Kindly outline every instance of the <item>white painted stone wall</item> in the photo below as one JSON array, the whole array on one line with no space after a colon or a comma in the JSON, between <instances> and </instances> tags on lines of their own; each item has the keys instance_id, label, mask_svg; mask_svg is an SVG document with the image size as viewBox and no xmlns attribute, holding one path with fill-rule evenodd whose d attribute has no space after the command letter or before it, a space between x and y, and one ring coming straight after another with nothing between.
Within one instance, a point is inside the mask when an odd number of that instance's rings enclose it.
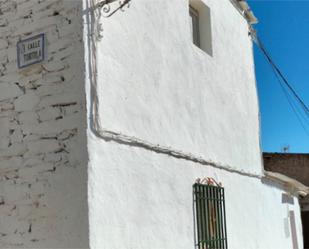
<instances>
[{"instance_id":1,"label":"white painted stone wall","mask_svg":"<svg viewBox=\"0 0 309 249\"><path fill-rule=\"evenodd\" d=\"M194 234L192 201L192 185L197 178L212 177L223 183L226 193L227 226L229 249L292 249L291 232L284 227L290 209L295 212L299 248L302 248L302 235L298 202L295 196L293 205L283 204L280 199L285 189L277 184L261 181L262 167L260 158L258 112L251 43L246 22L228 0L203 0L211 10L213 45L213 56L207 55L191 43L187 0L132 0L130 8L118 12L109 19L93 15L95 0L1 0L0 8L0 248L60 248L131 249L194 248ZM18 71L16 57L16 42L40 33L46 33L47 58L44 62ZM98 112L92 114L91 107L98 108ZM87 102L87 112L85 104L85 91ZM87 204L87 181L89 191Z\"/></svg>"},{"instance_id":2,"label":"white painted stone wall","mask_svg":"<svg viewBox=\"0 0 309 249\"><path fill-rule=\"evenodd\" d=\"M86 131L86 126L83 67L82 19L82 1L76 0L0 0L0 7L0 248L88 248L87 170ZM44 63L28 67L19 71L17 67L16 43L21 39L25 39L43 32L46 36L47 57Z\"/></svg>"},{"instance_id":3,"label":"white painted stone wall","mask_svg":"<svg viewBox=\"0 0 309 249\"><path fill-rule=\"evenodd\" d=\"M187 0L134 0L128 10L109 18L101 18L103 39L97 45L98 90L100 98L99 112L103 128L132 136L157 144L170 147L248 172L261 174L261 161L259 140L258 104L257 100L251 39L248 35L248 26L245 20L228 0L219 1L213 0L204 1L211 11L211 23L213 56L209 55L193 45L190 32Z\"/></svg>"},{"instance_id":4,"label":"white painted stone wall","mask_svg":"<svg viewBox=\"0 0 309 249\"><path fill-rule=\"evenodd\" d=\"M91 141L90 146L91 169L89 178L91 203L89 203L90 217L90 240L91 248L126 249L159 249L163 248L176 249L183 249L194 248L194 231L192 186L197 178L209 176L221 181L225 188L225 197L227 221L227 234L229 249L292 249L292 238L290 229L286 232L285 224L290 209L295 212L299 249L302 249L302 231L300 219L300 210L297 198L294 198L294 205L281 203L283 191L275 184L262 184L261 180L247 177L182 160L124 145L120 145L114 142L107 142Z\"/></svg>"},{"instance_id":5,"label":"white painted stone wall","mask_svg":"<svg viewBox=\"0 0 309 249\"><path fill-rule=\"evenodd\" d=\"M213 177L225 186L228 240L230 249L293 249L291 231L285 226L289 210L295 211L298 246L302 249L302 233L298 200L295 196L293 205L282 203L281 199L285 189L279 184L261 181L262 169L259 141L258 103L256 93L252 46L246 21L228 0L203 0L211 10L211 22L213 41L213 55L209 56L192 44L190 35L187 0L132 0L129 9L125 8L109 18L92 17L90 9L96 1L84 0L84 30L87 96L88 105L89 201L90 248L123 249L181 249L194 248L194 232L192 186L197 178ZM96 112L91 112L91 105Z\"/></svg>"}]
</instances>

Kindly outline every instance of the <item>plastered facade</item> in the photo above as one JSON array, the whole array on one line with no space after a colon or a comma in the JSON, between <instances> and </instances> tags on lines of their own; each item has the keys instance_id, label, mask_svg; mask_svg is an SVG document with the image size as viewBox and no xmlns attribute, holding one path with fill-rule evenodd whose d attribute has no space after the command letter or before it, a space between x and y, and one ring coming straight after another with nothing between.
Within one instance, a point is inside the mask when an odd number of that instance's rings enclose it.
<instances>
[{"instance_id":1,"label":"plastered facade","mask_svg":"<svg viewBox=\"0 0 309 249\"><path fill-rule=\"evenodd\" d=\"M184 0L132 0L129 9L125 8L106 19L95 0L7 0L0 2L0 205L0 248L58 248L131 249L194 248L194 232L192 186L197 178L212 177L223 184L226 192L227 236L230 249L293 249L291 232L288 225L290 210L295 212L298 247L302 249L302 232L297 198L293 196L294 204L282 203L282 195L286 190L278 184L264 180L260 153L258 111L251 42L246 21L228 0L204 0L211 12L212 55L206 54L191 43L188 15L188 2ZM44 32L46 39L46 61L21 70L17 69L16 42Z\"/></svg>"},{"instance_id":2,"label":"plastered facade","mask_svg":"<svg viewBox=\"0 0 309 249\"><path fill-rule=\"evenodd\" d=\"M211 9L211 23L207 24L211 26L213 55L211 56L199 49L192 44L189 23L187 0L151 1L136 0L130 4L129 10L109 18L102 18L102 40L97 45L97 68L106 70L98 70L98 89L100 105L100 120L104 129L110 130L192 154L248 172L260 174L262 170L259 148L259 135L258 106L256 93L251 39L248 35L248 26L246 21L229 1L206 1L207 6Z\"/></svg>"},{"instance_id":3,"label":"plastered facade","mask_svg":"<svg viewBox=\"0 0 309 249\"><path fill-rule=\"evenodd\" d=\"M0 248L88 248L87 167L85 101L83 74L82 15L82 2L77 0L0 0L0 7ZM43 63L31 66L20 71L17 67L16 45L19 40L28 38L44 32L46 40L46 59Z\"/></svg>"},{"instance_id":4,"label":"plastered facade","mask_svg":"<svg viewBox=\"0 0 309 249\"><path fill-rule=\"evenodd\" d=\"M91 159L101 166L91 166L90 183L91 197L93 201L90 205L90 239L92 248L133 248L142 249L147 248L156 249L167 248L180 249L195 248L192 186L196 179L205 176L213 177L217 180L222 182L225 188L225 197L227 221L227 236L229 249L275 249L279 248L289 249L293 248L291 231L289 225L289 211L295 212L298 241L298 248L302 248L302 232L298 199L294 197L294 204L282 203L282 194L284 190L274 182L263 182L258 179L241 176L236 173L229 173L183 160L179 160L152 152L129 147L112 142L108 143L95 143L91 142L90 146L91 150L97 148Z\"/></svg>"},{"instance_id":5,"label":"plastered facade","mask_svg":"<svg viewBox=\"0 0 309 249\"><path fill-rule=\"evenodd\" d=\"M191 43L187 0L156 1L132 0L130 6L105 19L92 2L84 0L84 12L92 7L98 11L93 15L83 16L86 23L85 35L86 87L88 104L89 204L90 244L92 248L141 248L159 249L164 248L195 248L192 187L197 178L212 177L224 185L226 193L227 231L229 249L247 249L302 248L302 232L298 199L292 195L293 204L283 203L282 196L287 190L279 184L264 179L259 140L259 115L255 81L252 47L247 22L229 1L203 0L211 11L212 55L205 53ZM292 238L289 211L294 211L296 219L296 238Z\"/></svg>"}]
</instances>

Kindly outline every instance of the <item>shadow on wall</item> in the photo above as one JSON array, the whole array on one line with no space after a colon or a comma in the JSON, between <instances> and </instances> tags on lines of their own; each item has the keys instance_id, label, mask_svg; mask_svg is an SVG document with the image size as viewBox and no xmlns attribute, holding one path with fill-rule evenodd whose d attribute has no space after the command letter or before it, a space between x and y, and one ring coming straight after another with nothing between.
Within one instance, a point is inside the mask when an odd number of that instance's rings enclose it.
<instances>
[{"instance_id":1,"label":"shadow on wall","mask_svg":"<svg viewBox=\"0 0 309 249\"><path fill-rule=\"evenodd\" d=\"M298 245L297 232L296 225L295 214L293 210L290 210L290 206L294 206L294 196L290 194L289 195L288 189L281 184L265 178L264 177L261 181L262 183L271 187L274 187L283 191L286 193L282 193L281 201L282 205L286 205L287 209L287 213L285 218L283 220L285 237L287 238L291 238L292 246L293 244L293 249L299 249Z\"/></svg>"},{"instance_id":2,"label":"shadow on wall","mask_svg":"<svg viewBox=\"0 0 309 249\"><path fill-rule=\"evenodd\" d=\"M123 0L119 2L117 1L115 2L117 7L112 9L112 1L109 3L104 1L98 2L95 0L86 0L86 9L84 13L82 13L86 16L87 40L87 52L89 57L86 65L85 65L88 69L89 78L90 82L90 112L89 125L92 132L98 137L105 140L112 140L114 134L104 135L110 132L104 131L100 123L99 114L99 98L97 92L97 60L96 56L97 52L96 44L103 38L103 29L100 21L102 17L108 18L112 16L118 11L123 10L124 6L129 6L130 0Z\"/></svg>"},{"instance_id":3,"label":"shadow on wall","mask_svg":"<svg viewBox=\"0 0 309 249\"><path fill-rule=\"evenodd\" d=\"M94 123L95 121L99 122L99 119L97 117L98 113L99 99L97 95L97 75L96 52L96 42L102 38L101 32L103 31L101 26L99 22L100 22L101 13L100 9L95 0L86 0L86 12L84 13L86 17L87 39L87 52L89 57L86 65L84 66L88 68L89 79L90 81L90 117L89 122L90 128L93 133L98 136L97 132L95 128L100 125L98 123Z\"/></svg>"}]
</instances>

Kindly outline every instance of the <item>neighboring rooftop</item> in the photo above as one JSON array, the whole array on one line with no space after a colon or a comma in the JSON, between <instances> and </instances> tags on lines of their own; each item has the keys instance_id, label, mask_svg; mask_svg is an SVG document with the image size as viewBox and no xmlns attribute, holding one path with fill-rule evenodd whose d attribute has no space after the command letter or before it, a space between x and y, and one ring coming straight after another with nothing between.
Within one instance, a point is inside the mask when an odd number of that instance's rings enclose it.
<instances>
[{"instance_id":1,"label":"neighboring rooftop","mask_svg":"<svg viewBox=\"0 0 309 249\"><path fill-rule=\"evenodd\" d=\"M293 153L263 153L264 162L264 166L265 170L280 173L295 179L299 181L304 185L309 186L309 154Z\"/></svg>"}]
</instances>

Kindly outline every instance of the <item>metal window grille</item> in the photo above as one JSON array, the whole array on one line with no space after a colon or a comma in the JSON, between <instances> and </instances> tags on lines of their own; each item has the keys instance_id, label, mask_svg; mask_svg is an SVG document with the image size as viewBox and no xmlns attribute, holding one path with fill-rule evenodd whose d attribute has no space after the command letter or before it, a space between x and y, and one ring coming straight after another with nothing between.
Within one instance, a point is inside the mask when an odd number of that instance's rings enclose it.
<instances>
[{"instance_id":1,"label":"metal window grille","mask_svg":"<svg viewBox=\"0 0 309 249\"><path fill-rule=\"evenodd\" d=\"M227 249L228 247L227 243L226 228L225 204L224 193L224 188L217 186L208 185L197 183L193 185L194 195L195 216L196 246L197 249Z\"/></svg>"},{"instance_id":2,"label":"metal window grille","mask_svg":"<svg viewBox=\"0 0 309 249\"><path fill-rule=\"evenodd\" d=\"M199 15L198 11L191 6L189 6L189 10L191 21L192 26L191 29L193 42L196 46L200 47L200 42L199 25Z\"/></svg>"}]
</instances>

